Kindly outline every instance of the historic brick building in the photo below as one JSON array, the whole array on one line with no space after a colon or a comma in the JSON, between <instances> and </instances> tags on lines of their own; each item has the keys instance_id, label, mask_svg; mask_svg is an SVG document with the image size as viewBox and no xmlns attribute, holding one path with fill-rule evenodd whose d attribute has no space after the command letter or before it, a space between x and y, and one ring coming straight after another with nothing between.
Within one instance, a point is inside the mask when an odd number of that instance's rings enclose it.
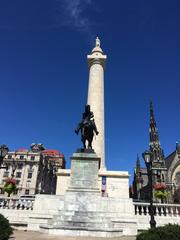
<instances>
[{"instance_id":1,"label":"historic brick building","mask_svg":"<svg viewBox=\"0 0 180 240\"><path fill-rule=\"evenodd\" d=\"M16 179L17 187L16 195L33 195L37 193L55 194L56 190L56 180L57 182L56 173L58 168L65 168L65 160L63 154L56 150L45 150L42 144L31 144L31 148L30 150L22 148L15 151L9 151L6 155L3 161L3 166L7 166L7 169L0 169L0 192L2 195L5 181L8 177L12 177Z\"/></svg>"}]
</instances>

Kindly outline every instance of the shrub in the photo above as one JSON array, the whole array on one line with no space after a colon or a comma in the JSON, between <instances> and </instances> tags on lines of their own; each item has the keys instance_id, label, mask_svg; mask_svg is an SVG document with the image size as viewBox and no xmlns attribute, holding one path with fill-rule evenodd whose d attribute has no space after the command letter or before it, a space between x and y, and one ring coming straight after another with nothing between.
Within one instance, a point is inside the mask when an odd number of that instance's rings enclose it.
<instances>
[{"instance_id":1,"label":"shrub","mask_svg":"<svg viewBox=\"0 0 180 240\"><path fill-rule=\"evenodd\" d=\"M180 238L180 227L179 225L175 225L169 224L162 227L158 227L153 229L150 229L139 234L136 238L136 240L169 240L179 240Z\"/></svg>"},{"instance_id":2,"label":"shrub","mask_svg":"<svg viewBox=\"0 0 180 240\"><path fill-rule=\"evenodd\" d=\"M0 240L8 240L10 235L13 233L13 229L10 225L8 220L1 214L0 215Z\"/></svg>"},{"instance_id":3,"label":"shrub","mask_svg":"<svg viewBox=\"0 0 180 240\"><path fill-rule=\"evenodd\" d=\"M161 198L166 199L169 195L170 194L166 191L163 191L157 190L159 191L155 191L155 197L158 198L163 199Z\"/></svg>"}]
</instances>

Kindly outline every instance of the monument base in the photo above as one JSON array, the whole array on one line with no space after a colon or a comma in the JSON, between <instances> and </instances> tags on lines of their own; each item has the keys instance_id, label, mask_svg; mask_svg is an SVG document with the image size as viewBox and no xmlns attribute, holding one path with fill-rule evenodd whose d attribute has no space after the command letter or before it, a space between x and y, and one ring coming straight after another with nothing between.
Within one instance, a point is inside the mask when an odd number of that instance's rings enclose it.
<instances>
[{"instance_id":1,"label":"monument base","mask_svg":"<svg viewBox=\"0 0 180 240\"><path fill-rule=\"evenodd\" d=\"M48 221L48 224L40 226L40 231L46 233L59 235L74 236L85 236L108 237L118 237L124 235L137 235L137 223L135 218L133 214L132 203L131 201L121 201L121 199L117 199L114 202L112 199L100 197L94 199L94 196L85 196L81 192L81 194L76 195L76 202L72 201L74 198L74 196L70 196L66 197L65 202L65 210L61 210L58 215L55 215L52 219Z\"/></svg>"},{"instance_id":2,"label":"monument base","mask_svg":"<svg viewBox=\"0 0 180 240\"><path fill-rule=\"evenodd\" d=\"M85 236L108 237L118 237L124 235L137 235L137 224L135 218L132 199L120 199L116 198L102 197L98 188L99 159L95 153L79 152L74 153L72 157L70 185L64 196L63 202L60 205L58 214L54 215L53 218L48 220L47 224L40 225L40 231L51 234L71 236Z\"/></svg>"},{"instance_id":3,"label":"monument base","mask_svg":"<svg viewBox=\"0 0 180 240\"><path fill-rule=\"evenodd\" d=\"M93 149L78 149L73 155L71 158L71 172L70 185L67 190L69 192L91 192L100 193L100 191L98 187L98 174L100 158L98 158Z\"/></svg>"}]
</instances>

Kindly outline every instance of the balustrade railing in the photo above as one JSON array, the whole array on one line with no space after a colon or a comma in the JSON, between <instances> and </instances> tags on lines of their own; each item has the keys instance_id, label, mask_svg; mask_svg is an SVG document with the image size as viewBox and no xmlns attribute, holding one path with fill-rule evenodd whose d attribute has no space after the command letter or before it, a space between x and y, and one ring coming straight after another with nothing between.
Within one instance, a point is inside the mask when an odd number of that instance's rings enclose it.
<instances>
[{"instance_id":1,"label":"balustrade railing","mask_svg":"<svg viewBox=\"0 0 180 240\"><path fill-rule=\"evenodd\" d=\"M34 198L30 198L26 197L26 198L8 197L4 197L0 196L0 210L2 209L6 209L23 210L33 210Z\"/></svg>"},{"instance_id":2,"label":"balustrade railing","mask_svg":"<svg viewBox=\"0 0 180 240\"><path fill-rule=\"evenodd\" d=\"M180 217L180 204L167 204L153 203L154 213L155 215L160 216L171 216ZM141 202L133 202L135 211L136 216L137 215L146 215L150 213L150 205L149 203Z\"/></svg>"}]
</instances>

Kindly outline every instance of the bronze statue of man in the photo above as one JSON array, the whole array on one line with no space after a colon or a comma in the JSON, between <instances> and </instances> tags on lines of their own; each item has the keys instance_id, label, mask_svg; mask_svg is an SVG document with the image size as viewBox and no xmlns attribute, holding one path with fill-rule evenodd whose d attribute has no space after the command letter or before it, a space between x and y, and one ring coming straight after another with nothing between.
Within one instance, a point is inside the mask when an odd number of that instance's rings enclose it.
<instances>
[{"instance_id":1,"label":"bronze statue of man","mask_svg":"<svg viewBox=\"0 0 180 240\"><path fill-rule=\"evenodd\" d=\"M94 135L94 131L95 132L97 136L99 132L98 133L97 128L94 119L94 115L92 111L90 109L90 105L86 105L85 107L85 111L82 116L82 120L78 125L77 129L75 131L77 135L81 129L81 140L83 143L84 149L92 149L92 143ZM86 141L88 141L88 146L86 146Z\"/></svg>"}]
</instances>

